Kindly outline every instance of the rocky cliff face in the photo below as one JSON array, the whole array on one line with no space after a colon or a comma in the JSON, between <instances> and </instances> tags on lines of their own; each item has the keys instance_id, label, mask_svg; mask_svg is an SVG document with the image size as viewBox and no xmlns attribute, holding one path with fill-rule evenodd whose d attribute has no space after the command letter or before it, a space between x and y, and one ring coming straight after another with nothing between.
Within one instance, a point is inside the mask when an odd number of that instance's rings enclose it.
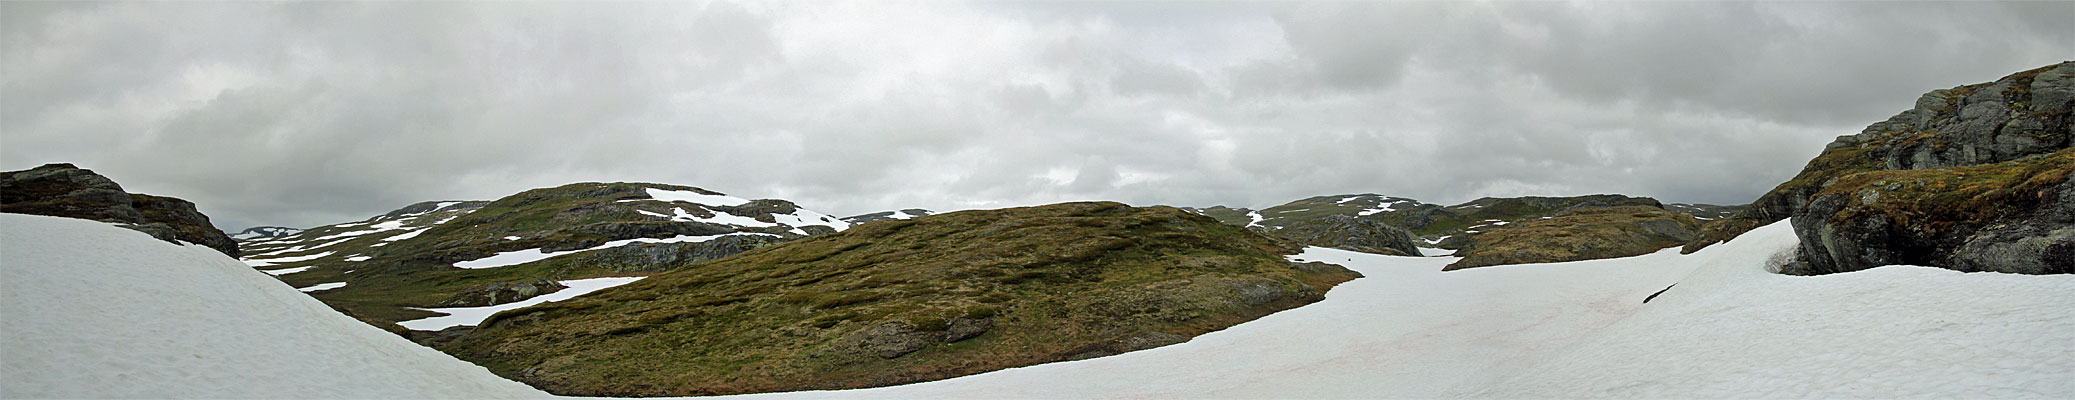
<instances>
[{"instance_id":1,"label":"rocky cliff face","mask_svg":"<svg viewBox=\"0 0 2075 400\"><path fill-rule=\"evenodd\" d=\"M1869 126L1859 134L1839 137L1790 181L1782 183L1734 216L1705 226L1702 235L1683 249L1689 253L1763 225L1801 214L1815 195L1849 175L1873 171L1924 169L1997 163L2052 152L2071 147L2070 118L2071 103L2075 103L2075 62L2065 62L2007 76L1994 82L1935 90L1920 97L1913 108Z\"/></svg>"},{"instance_id":2,"label":"rocky cliff face","mask_svg":"<svg viewBox=\"0 0 2075 400\"><path fill-rule=\"evenodd\" d=\"M174 243L187 242L206 246L236 258L241 252L236 243L210 223L208 217L197 210L194 204L177 198L127 193L115 182L90 170L78 168L70 164L49 164L28 170L0 172L0 212L56 216L110 222Z\"/></svg>"}]
</instances>

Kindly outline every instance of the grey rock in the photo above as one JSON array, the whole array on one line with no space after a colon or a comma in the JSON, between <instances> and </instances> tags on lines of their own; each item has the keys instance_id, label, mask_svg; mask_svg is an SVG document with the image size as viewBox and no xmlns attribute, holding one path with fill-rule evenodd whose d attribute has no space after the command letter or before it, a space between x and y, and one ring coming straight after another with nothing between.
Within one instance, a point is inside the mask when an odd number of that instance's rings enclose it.
<instances>
[{"instance_id":1,"label":"grey rock","mask_svg":"<svg viewBox=\"0 0 2075 400\"><path fill-rule=\"evenodd\" d=\"M1290 263L1292 268L1310 273L1321 274L1342 274L1357 278L1365 277L1360 273L1349 269L1341 265L1314 261L1312 262L1294 262Z\"/></svg>"},{"instance_id":2,"label":"grey rock","mask_svg":"<svg viewBox=\"0 0 2075 400\"><path fill-rule=\"evenodd\" d=\"M2057 67L2041 73L2035 76L2030 85L2030 92L2031 98L2029 111L2041 111L2067 109L2075 105L2075 86L2075 63L2062 63Z\"/></svg>"},{"instance_id":3,"label":"grey rock","mask_svg":"<svg viewBox=\"0 0 2075 400\"><path fill-rule=\"evenodd\" d=\"M1233 284L1239 287L1238 293L1243 304L1250 307L1263 305L1284 298L1284 292L1280 286L1267 282L1255 282L1247 285Z\"/></svg>"},{"instance_id":4,"label":"grey rock","mask_svg":"<svg viewBox=\"0 0 2075 400\"><path fill-rule=\"evenodd\" d=\"M932 341L930 336L905 323L899 322L885 322L865 329L851 336L849 342L853 345L849 347L864 353L884 359L894 359L921 349L929 345Z\"/></svg>"},{"instance_id":5,"label":"grey rock","mask_svg":"<svg viewBox=\"0 0 2075 400\"><path fill-rule=\"evenodd\" d=\"M976 318L957 317L948 322L942 337L943 342L957 342L976 337L990 330L994 326L991 318Z\"/></svg>"},{"instance_id":6,"label":"grey rock","mask_svg":"<svg viewBox=\"0 0 2075 400\"><path fill-rule=\"evenodd\" d=\"M555 292L568 287L547 279L536 279L531 281L500 282L469 288L438 302L437 305L448 307L478 307L512 303Z\"/></svg>"}]
</instances>

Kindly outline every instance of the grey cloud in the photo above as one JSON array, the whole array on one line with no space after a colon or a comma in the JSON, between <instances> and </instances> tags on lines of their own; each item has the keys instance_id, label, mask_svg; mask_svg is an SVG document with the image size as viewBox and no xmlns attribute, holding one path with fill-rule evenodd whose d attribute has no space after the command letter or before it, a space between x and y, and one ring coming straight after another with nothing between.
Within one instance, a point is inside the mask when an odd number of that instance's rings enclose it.
<instances>
[{"instance_id":1,"label":"grey cloud","mask_svg":"<svg viewBox=\"0 0 2075 400\"><path fill-rule=\"evenodd\" d=\"M228 229L263 224L307 226L358 219L420 200L495 198L525 189L588 180L669 182L753 197L783 197L834 215L916 207L947 210L1102 198L1142 204L1263 206L1325 193L1377 192L1447 203L1494 195L1619 192L1676 201L1743 202L1785 179L1828 140L1906 108L1921 91L1992 79L2069 57L2068 3L916 3L863 5L844 3L8 3L0 3L0 141L0 167L19 169L46 162L73 162L108 174L132 190L188 198Z\"/></svg>"}]
</instances>

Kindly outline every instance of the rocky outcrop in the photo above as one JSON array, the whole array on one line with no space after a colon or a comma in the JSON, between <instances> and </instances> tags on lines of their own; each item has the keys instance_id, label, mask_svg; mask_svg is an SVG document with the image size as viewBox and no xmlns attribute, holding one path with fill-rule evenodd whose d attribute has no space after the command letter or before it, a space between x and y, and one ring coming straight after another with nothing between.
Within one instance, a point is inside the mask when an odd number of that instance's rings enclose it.
<instances>
[{"instance_id":1,"label":"rocky outcrop","mask_svg":"<svg viewBox=\"0 0 2075 400\"><path fill-rule=\"evenodd\" d=\"M441 307L480 307L520 301L566 289L564 285L548 279L536 279L531 281L511 282L499 282L487 285L469 288L437 303Z\"/></svg>"},{"instance_id":2,"label":"rocky outcrop","mask_svg":"<svg viewBox=\"0 0 2075 400\"><path fill-rule=\"evenodd\" d=\"M1306 245L1327 247L1378 254L1406 256L1420 255L1412 232L1372 219L1364 219L1349 215L1330 215L1301 223L1293 223L1271 232L1276 235L1300 242Z\"/></svg>"},{"instance_id":3,"label":"rocky outcrop","mask_svg":"<svg viewBox=\"0 0 2075 400\"><path fill-rule=\"evenodd\" d=\"M1958 270L2035 274L2075 273L2075 183L2069 182L2075 171L2075 149L2063 149L2056 153L1979 166L1872 172L1847 176L1821 192L1791 220L1801 244L1801 262L1782 267L1781 273L1807 275L1854 271L1886 265L1926 265Z\"/></svg>"},{"instance_id":4,"label":"rocky outcrop","mask_svg":"<svg viewBox=\"0 0 2075 400\"><path fill-rule=\"evenodd\" d=\"M177 198L127 193L115 182L90 170L78 168L70 164L49 164L28 170L0 172L0 212L42 215L84 219L114 223L177 244L184 242L204 245L236 258L240 253L237 244L210 223L208 217L197 210L194 204Z\"/></svg>"},{"instance_id":5,"label":"rocky outcrop","mask_svg":"<svg viewBox=\"0 0 2075 400\"><path fill-rule=\"evenodd\" d=\"M786 238L773 235L741 234L726 236L702 242L688 243L635 244L570 255L564 259L551 262L572 265L585 265L599 269L609 270L617 274L662 272L677 267L723 258L751 250L784 242Z\"/></svg>"},{"instance_id":6,"label":"rocky outcrop","mask_svg":"<svg viewBox=\"0 0 2075 400\"><path fill-rule=\"evenodd\" d=\"M1687 244L1683 251L1689 253L1763 225L1801 214L1816 194L1848 175L1872 171L1923 169L1996 163L2053 152L2075 145L2071 140L2071 112L2075 106L2075 62L2065 62L2005 76L1994 82L1931 91L1920 97L1913 108L1871 125L1858 134L1839 137L1792 179L1779 185L1733 217L1709 224L1697 239Z\"/></svg>"},{"instance_id":7,"label":"rocky outcrop","mask_svg":"<svg viewBox=\"0 0 2075 400\"><path fill-rule=\"evenodd\" d=\"M1576 208L1547 219L1531 219L1498 227L1469 239L1456 254L1464 258L1445 267L1443 271L1499 265L1560 262L1632 256L1645 254L1681 244L1693 238L1700 223L1691 215L1648 206Z\"/></svg>"}]
</instances>

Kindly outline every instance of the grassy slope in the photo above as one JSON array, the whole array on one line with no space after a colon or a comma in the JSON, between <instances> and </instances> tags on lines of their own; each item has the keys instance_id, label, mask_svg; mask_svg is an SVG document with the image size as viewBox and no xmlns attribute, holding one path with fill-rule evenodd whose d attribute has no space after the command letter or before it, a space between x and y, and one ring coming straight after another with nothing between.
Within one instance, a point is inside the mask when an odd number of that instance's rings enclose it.
<instances>
[{"instance_id":1,"label":"grassy slope","mask_svg":"<svg viewBox=\"0 0 2075 400\"><path fill-rule=\"evenodd\" d=\"M878 386L944 378L1018 366L1110 354L1164 344L1319 300L1327 288L1356 276L1338 267L1295 268L1280 255L1297 251L1292 245L1205 217L1167 207L1134 208L1114 203L1072 203L1038 207L958 212L908 220L869 223L838 234L818 236L679 269L582 298L498 314L473 333L442 348L503 375L564 395L690 395ZM992 328L966 340L978 325Z\"/></svg>"}]
</instances>

